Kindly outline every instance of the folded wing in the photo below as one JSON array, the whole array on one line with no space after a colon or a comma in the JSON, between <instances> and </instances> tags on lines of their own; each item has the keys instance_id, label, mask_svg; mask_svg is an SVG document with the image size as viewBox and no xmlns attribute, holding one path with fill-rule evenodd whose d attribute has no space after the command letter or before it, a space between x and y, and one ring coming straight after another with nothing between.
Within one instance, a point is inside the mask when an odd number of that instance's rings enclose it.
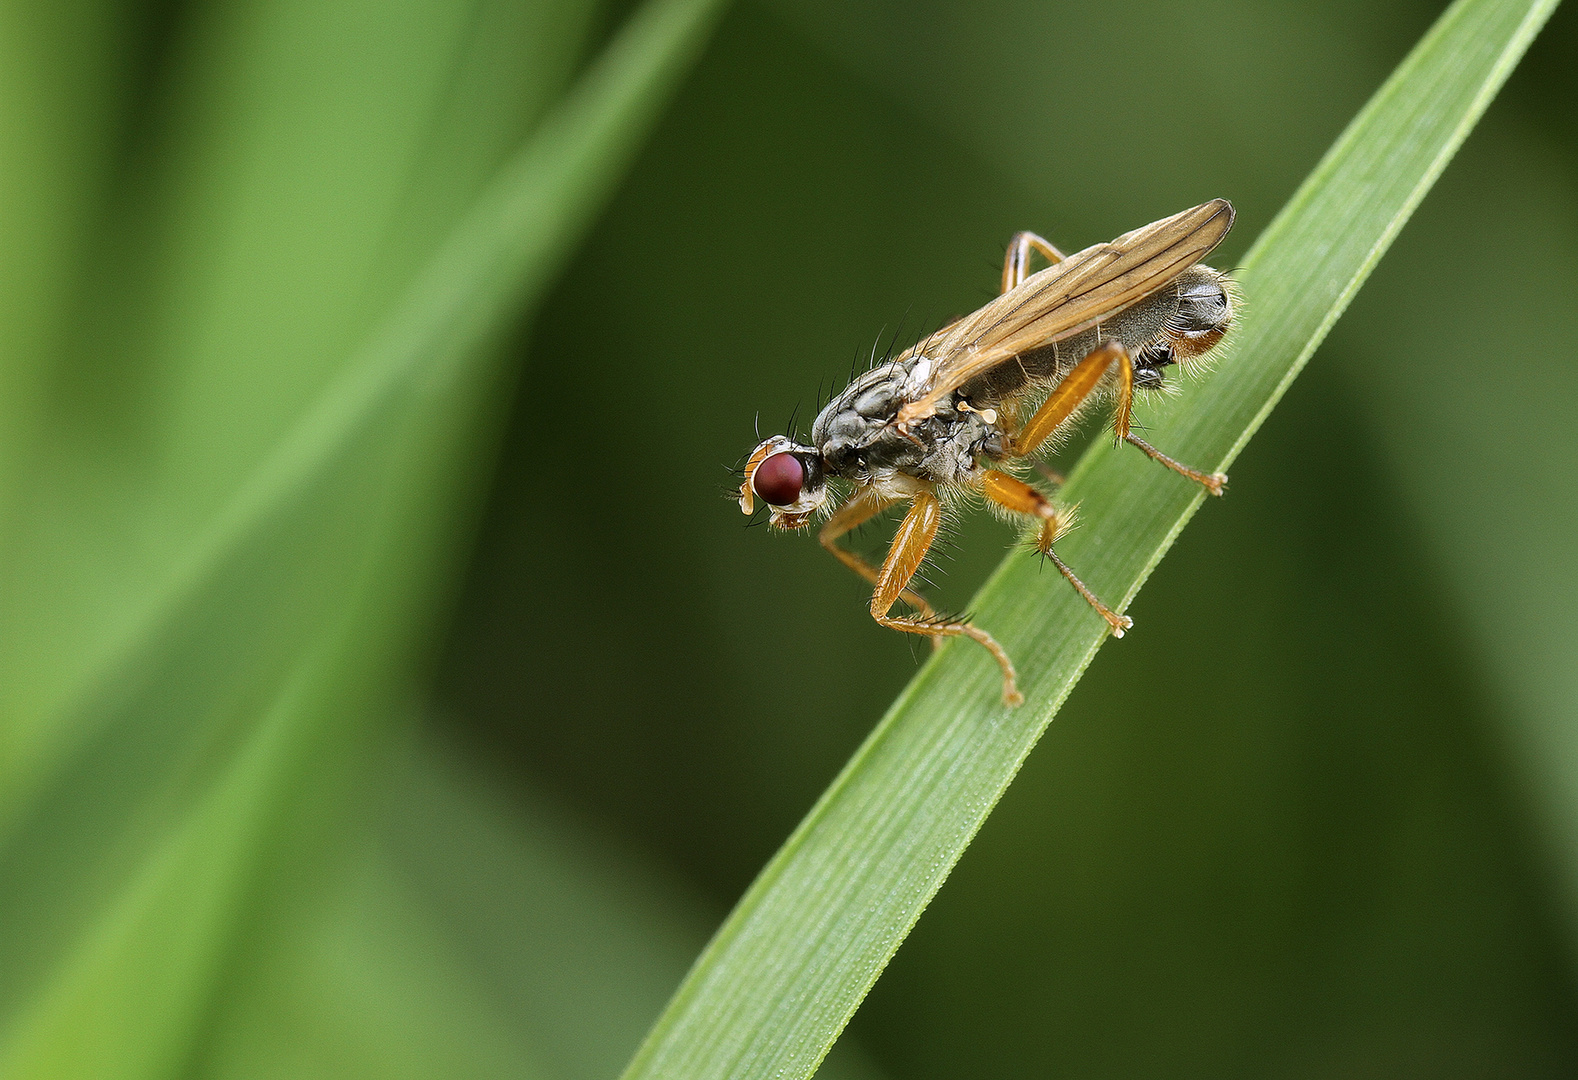
<instances>
[{"instance_id":1,"label":"folded wing","mask_svg":"<svg viewBox=\"0 0 1578 1080\"><path fill-rule=\"evenodd\" d=\"M933 379L924 396L902 408L898 420L905 423L931 414L939 401L968 382L1027 351L1079 334L1167 285L1211 251L1224 238L1234 221L1234 209L1226 200L1216 199L1081 251L1036 274L977 311L918 343L906 356L920 354L933 358Z\"/></svg>"}]
</instances>

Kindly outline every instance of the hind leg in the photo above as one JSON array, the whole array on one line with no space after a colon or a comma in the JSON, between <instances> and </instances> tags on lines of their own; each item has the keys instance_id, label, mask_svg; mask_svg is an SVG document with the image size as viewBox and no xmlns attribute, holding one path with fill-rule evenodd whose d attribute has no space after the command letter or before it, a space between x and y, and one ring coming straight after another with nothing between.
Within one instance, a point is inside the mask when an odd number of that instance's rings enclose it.
<instances>
[{"instance_id":1,"label":"hind leg","mask_svg":"<svg viewBox=\"0 0 1578 1080\"><path fill-rule=\"evenodd\" d=\"M998 506L1018 515L1022 515L1040 523L1040 529L1036 539L1036 549L1051 561L1075 589L1108 624L1114 637L1121 637L1133 624L1131 619L1115 612L1096 597L1093 593L1055 553L1053 546L1072 523L1072 513L1058 508L1037 489L1014 477L996 470L986 470L982 477L984 495Z\"/></svg>"},{"instance_id":2,"label":"hind leg","mask_svg":"<svg viewBox=\"0 0 1578 1080\"><path fill-rule=\"evenodd\" d=\"M1113 423L1114 432L1119 440L1134 445L1154 460L1204 487L1213 495L1222 495L1228 478L1221 472L1205 473L1176 461L1131 432L1134 374L1132 361L1124 345L1115 339L1108 339L1100 344L1067 374L1038 410L1014 435L1009 451L1011 456L1021 457L1031 455L1096 392L1110 371L1117 371L1116 404Z\"/></svg>"}]
</instances>

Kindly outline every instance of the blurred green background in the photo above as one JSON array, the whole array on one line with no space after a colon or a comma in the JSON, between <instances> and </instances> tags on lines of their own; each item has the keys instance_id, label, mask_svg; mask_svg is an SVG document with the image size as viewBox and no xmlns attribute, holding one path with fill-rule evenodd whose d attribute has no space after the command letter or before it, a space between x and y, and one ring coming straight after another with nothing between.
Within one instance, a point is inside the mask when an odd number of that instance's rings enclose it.
<instances>
[{"instance_id":1,"label":"blurred green background","mask_svg":"<svg viewBox=\"0 0 1578 1080\"><path fill-rule=\"evenodd\" d=\"M1215 263L1230 266L1442 7L1433 3L921 3L752 0L731 8L563 274L486 352L497 360L426 422L397 415L245 537L204 590L156 604L201 561L204 532L375 328L487 178L629 14L627 7L537 0L76 0L52 5L6 0L0 7L0 1034L14 1075L613 1077L701 944L914 671L920 649L868 619L861 585L805 538L749 529L725 495L742 454L888 339L913 337L991 296L1006 238L1029 227L1070 251L1220 194L1241 214ZM1560 1076L1578 1069L1578 109L1578 15L1562 8L1331 337L1134 605L1135 632L1108 645L849 1029L825 1072L842 1076ZM1013 538L983 515L958 529L934 593L959 608ZM86 1067L50 1040L99 1045Z\"/></svg>"}]
</instances>

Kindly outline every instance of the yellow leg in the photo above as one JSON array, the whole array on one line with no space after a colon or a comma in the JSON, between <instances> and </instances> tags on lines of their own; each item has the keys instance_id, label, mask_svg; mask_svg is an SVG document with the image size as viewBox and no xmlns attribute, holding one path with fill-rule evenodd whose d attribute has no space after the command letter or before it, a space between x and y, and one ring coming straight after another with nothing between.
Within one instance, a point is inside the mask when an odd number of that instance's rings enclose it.
<instances>
[{"instance_id":1,"label":"yellow leg","mask_svg":"<svg viewBox=\"0 0 1578 1080\"><path fill-rule=\"evenodd\" d=\"M1037 551L1050 559L1075 589L1108 624L1114 637L1121 637L1133 625L1131 619L1115 612L1099 600L1093 593L1054 552L1053 545L1071 523L1070 516L1066 512L1060 513L1056 506L1035 488L1014 477L996 470L986 470L983 475L983 491L987 498L1007 510L1039 521L1041 526L1036 543Z\"/></svg>"},{"instance_id":2,"label":"yellow leg","mask_svg":"<svg viewBox=\"0 0 1578 1080\"><path fill-rule=\"evenodd\" d=\"M1221 472L1207 473L1194 469L1168 456L1131 432L1134 377L1132 362L1125 347L1116 339L1108 339L1090 353L1068 373L1038 410L1016 433L1009 448L1009 456L1029 456L1080 408L1099 387L1110 370L1116 369L1116 401L1113 423L1114 432L1119 441L1130 443L1161 464L1187 478L1201 484L1213 495L1222 495L1228 478Z\"/></svg>"},{"instance_id":3,"label":"yellow leg","mask_svg":"<svg viewBox=\"0 0 1578 1080\"><path fill-rule=\"evenodd\" d=\"M1208 474L1185 465L1158 450L1147 442L1131 433L1123 436L1125 441L1135 446L1154 460L1185 477L1201 484L1214 496L1221 496L1224 492L1228 479L1228 475L1219 471Z\"/></svg>"},{"instance_id":4,"label":"yellow leg","mask_svg":"<svg viewBox=\"0 0 1578 1080\"><path fill-rule=\"evenodd\" d=\"M1002 699L1007 706L1017 706L1024 701L1018 689L1014 666L1004 650L990 635L960 619L932 614L895 617L889 614L892 607L904 594L935 538L941 521L941 506L935 495L928 492L918 495L900 525L877 577L870 608L872 616L880 625L902 631L936 638L963 635L971 637L985 647L999 664L1003 680Z\"/></svg>"},{"instance_id":5,"label":"yellow leg","mask_svg":"<svg viewBox=\"0 0 1578 1080\"><path fill-rule=\"evenodd\" d=\"M1029 274L1029 264L1032 251L1040 252L1050 265L1061 262L1066 256L1045 239L1031 232L1018 232L1011 240L1005 257L1001 292L1005 293L1022 283Z\"/></svg>"},{"instance_id":6,"label":"yellow leg","mask_svg":"<svg viewBox=\"0 0 1578 1080\"><path fill-rule=\"evenodd\" d=\"M1014 436L1009 452L1011 456L1027 456L1034 453L1057 428L1070 419L1098 388L1108 372L1115 366L1119 369L1118 402L1114 426L1120 438L1127 436L1132 402L1133 368L1122 342L1108 338L1070 370L1037 411Z\"/></svg>"},{"instance_id":7,"label":"yellow leg","mask_svg":"<svg viewBox=\"0 0 1578 1080\"><path fill-rule=\"evenodd\" d=\"M873 585L878 583L878 571L859 555L837 543L838 539L861 525L892 504L891 500L880 499L872 488L865 488L858 492L834 513L818 533L818 539L823 547L844 565ZM933 617L936 613L924 598L912 590L906 589L898 598L925 617Z\"/></svg>"}]
</instances>

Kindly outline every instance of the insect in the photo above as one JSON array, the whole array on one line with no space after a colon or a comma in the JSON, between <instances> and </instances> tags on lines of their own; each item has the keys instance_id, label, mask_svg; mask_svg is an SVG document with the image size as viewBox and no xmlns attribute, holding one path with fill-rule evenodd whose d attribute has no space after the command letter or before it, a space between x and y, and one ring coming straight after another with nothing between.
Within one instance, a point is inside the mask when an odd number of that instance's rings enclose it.
<instances>
[{"instance_id":1,"label":"insect","mask_svg":"<svg viewBox=\"0 0 1578 1080\"><path fill-rule=\"evenodd\" d=\"M1021 704L1014 664L996 639L964 618L940 614L910 586L950 509L973 495L1008 517L1033 523L1033 543L1120 638L1133 622L1103 603L1056 554L1055 543L1073 524L1073 513L1021 478L1031 460L1092 401L1111 401L1115 437L1218 496L1228 477L1191 468L1164 454L1131 431L1134 395L1164 388L1166 368L1202 357L1222 340L1235 320L1236 298L1228 276L1199 262L1225 237L1235 217L1231 204L1219 198L1068 256L1034 233L1019 232L1007 248L999 297L856 378L817 414L808 446L780 434L761 442L747 459L738 504L750 516L758 498L770 506L772 527L798 530L828 511L818 539L833 556L874 586L870 614L882 626L935 639L966 635L986 647L1001 668L1005 704ZM891 506L908 503L907 509L880 568L838 542L841 537ZM1051 265L1030 274L1031 254L1040 253ZM845 495L834 509L830 491ZM892 613L901 601L910 613Z\"/></svg>"}]
</instances>

